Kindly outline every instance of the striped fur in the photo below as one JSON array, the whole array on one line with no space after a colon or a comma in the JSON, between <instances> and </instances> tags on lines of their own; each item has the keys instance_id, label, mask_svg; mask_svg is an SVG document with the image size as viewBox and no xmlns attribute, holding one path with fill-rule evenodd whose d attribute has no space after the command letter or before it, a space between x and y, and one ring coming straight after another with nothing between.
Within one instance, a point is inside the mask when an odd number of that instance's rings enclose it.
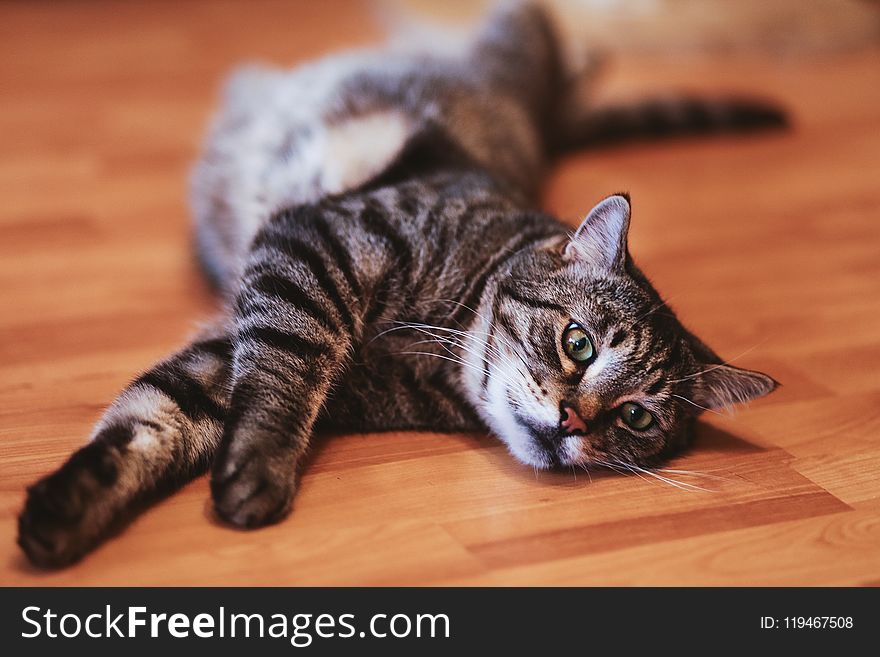
<instances>
[{"instance_id":1,"label":"striped fur","mask_svg":"<svg viewBox=\"0 0 880 657\"><path fill-rule=\"evenodd\" d=\"M563 151L575 147L594 148L626 142L715 133L732 133L776 129L786 126L785 113L775 107L757 100L738 97L714 98L703 98L684 95L645 99L633 104L609 104L590 108L586 111L580 108L566 118L566 131L557 137L556 148Z\"/></svg>"},{"instance_id":2,"label":"striped fur","mask_svg":"<svg viewBox=\"0 0 880 657\"><path fill-rule=\"evenodd\" d=\"M700 410L760 397L776 385L768 376L729 367L681 325L631 260L625 243L631 207L627 196L612 196L591 211L576 233L532 206L546 161L559 147L597 141L612 123L614 138L623 138L622 122L606 111L569 121L569 78L549 17L534 5L520 4L494 15L468 52L458 56L337 56L290 73L260 70L240 74L232 84L193 178L194 210L201 261L228 298L228 311L205 335L134 381L109 408L90 441L57 471L32 486L19 521L19 543L34 563L56 567L81 557L139 505L211 467L211 489L217 516L232 524L249 528L277 521L290 512L300 464L315 432L390 430L493 431L519 460L536 467L648 464L686 442L688 426ZM574 324L587 336L596 353L581 363L566 350L566 334ZM625 403L650 411L654 423L636 431L622 420ZM777 120L778 114L755 107L744 112ZM707 125L697 110L678 115L700 117L694 127Z\"/></svg>"},{"instance_id":3,"label":"striped fur","mask_svg":"<svg viewBox=\"0 0 880 657\"><path fill-rule=\"evenodd\" d=\"M112 404L96 427L90 441L80 449L58 470L29 488L27 502L19 520L19 542L34 563L61 565L77 559L124 520L131 509L174 488L206 470L220 440L228 406L229 363L233 349L227 336L208 333L133 381Z\"/></svg>"}]
</instances>

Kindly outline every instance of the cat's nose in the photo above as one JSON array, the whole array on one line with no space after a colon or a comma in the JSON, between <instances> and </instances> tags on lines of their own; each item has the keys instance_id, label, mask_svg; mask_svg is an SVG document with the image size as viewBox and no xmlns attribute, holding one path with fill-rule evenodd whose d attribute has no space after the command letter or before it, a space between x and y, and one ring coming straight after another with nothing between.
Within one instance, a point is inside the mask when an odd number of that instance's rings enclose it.
<instances>
[{"instance_id":1,"label":"cat's nose","mask_svg":"<svg viewBox=\"0 0 880 657\"><path fill-rule=\"evenodd\" d=\"M588 427L586 423L571 404L563 400L560 404L560 422L559 426L562 431L568 434L579 434L583 435L588 433Z\"/></svg>"}]
</instances>

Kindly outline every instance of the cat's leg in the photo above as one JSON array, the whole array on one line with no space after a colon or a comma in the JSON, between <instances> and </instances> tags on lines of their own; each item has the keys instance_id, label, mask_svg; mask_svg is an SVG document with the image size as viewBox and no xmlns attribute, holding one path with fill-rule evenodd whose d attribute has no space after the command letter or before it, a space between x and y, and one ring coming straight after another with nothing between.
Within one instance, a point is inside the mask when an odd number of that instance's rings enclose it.
<instances>
[{"instance_id":1,"label":"cat's leg","mask_svg":"<svg viewBox=\"0 0 880 657\"><path fill-rule=\"evenodd\" d=\"M112 404L95 428L92 439L70 457L64 465L29 488L25 506L19 518L19 544L34 564L59 567L78 559L95 545L136 506L154 495L170 491L205 470L219 442L227 409L227 387L231 346L228 338L220 335L206 335L145 373L129 385Z\"/></svg>"},{"instance_id":2,"label":"cat's leg","mask_svg":"<svg viewBox=\"0 0 880 657\"><path fill-rule=\"evenodd\" d=\"M494 88L504 90L517 96L531 109L537 113L545 111L545 106L556 101L565 73L562 49L551 14L548 8L537 2L522 1L501 4L490 13L472 45L469 62L485 79L485 83Z\"/></svg>"},{"instance_id":3,"label":"cat's leg","mask_svg":"<svg viewBox=\"0 0 880 657\"><path fill-rule=\"evenodd\" d=\"M286 516L291 506L299 462L308 447L317 415L332 381L343 366L346 351L341 345L321 344L297 333L293 328L255 327L239 334L234 357L235 377L228 424L212 471L211 488L217 515L235 526L252 527L272 523Z\"/></svg>"},{"instance_id":4,"label":"cat's leg","mask_svg":"<svg viewBox=\"0 0 880 657\"><path fill-rule=\"evenodd\" d=\"M253 527L281 520L290 510L299 461L307 449L319 411L361 337L371 301L376 300L375 278L362 270L365 266L378 273L386 270L392 258L385 243L359 226L365 217L339 217L337 222L305 206L278 216L258 234L244 271L234 309L234 347L230 409L222 441L212 471L211 489L217 515L236 526ZM384 221L377 213L374 222Z\"/></svg>"}]
</instances>

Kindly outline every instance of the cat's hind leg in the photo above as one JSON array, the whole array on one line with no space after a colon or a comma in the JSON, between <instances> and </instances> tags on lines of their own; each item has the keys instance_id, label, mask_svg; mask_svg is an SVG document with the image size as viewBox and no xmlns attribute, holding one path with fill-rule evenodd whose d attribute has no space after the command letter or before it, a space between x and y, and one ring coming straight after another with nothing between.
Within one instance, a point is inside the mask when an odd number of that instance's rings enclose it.
<instances>
[{"instance_id":1,"label":"cat's hind leg","mask_svg":"<svg viewBox=\"0 0 880 657\"><path fill-rule=\"evenodd\" d=\"M228 338L215 334L202 337L136 379L116 399L96 426L91 440L72 455L64 465L28 488L26 504L20 515L18 542L31 561L40 566L57 567L73 562L90 550L139 505L156 495L173 490L206 469L219 442L228 404L227 386L231 348Z\"/></svg>"}]
</instances>

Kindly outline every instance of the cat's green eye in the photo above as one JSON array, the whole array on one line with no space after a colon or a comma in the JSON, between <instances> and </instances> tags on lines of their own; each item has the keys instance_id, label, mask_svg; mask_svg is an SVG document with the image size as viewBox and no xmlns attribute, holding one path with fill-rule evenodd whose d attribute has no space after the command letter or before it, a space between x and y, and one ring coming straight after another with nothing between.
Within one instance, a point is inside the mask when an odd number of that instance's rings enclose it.
<instances>
[{"instance_id":1,"label":"cat's green eye","mask_svg":"<svg viewBox=\"0 0 880 657\"><path fill-rule=\"evenodd\" d=\"M653 424L654 420L653 416L648 411L638 404L630 402L628 402L621 405L620 410L620 415L625 424L634 429L639 430L645 430Z\"/></svg>"},{"instance_id":2,"label":"cat's green eye","mask_svg":"<svg viewBox=\"0 0 880 657\"><path fill-rule=\"evenodd\" d=\"M595 351L593 344L589 336L582 327L572 322L566 329L562 337L562 345L567 355L574 360L581 363L586 362L593 358Z\"/></svg>"}]
</instances>

